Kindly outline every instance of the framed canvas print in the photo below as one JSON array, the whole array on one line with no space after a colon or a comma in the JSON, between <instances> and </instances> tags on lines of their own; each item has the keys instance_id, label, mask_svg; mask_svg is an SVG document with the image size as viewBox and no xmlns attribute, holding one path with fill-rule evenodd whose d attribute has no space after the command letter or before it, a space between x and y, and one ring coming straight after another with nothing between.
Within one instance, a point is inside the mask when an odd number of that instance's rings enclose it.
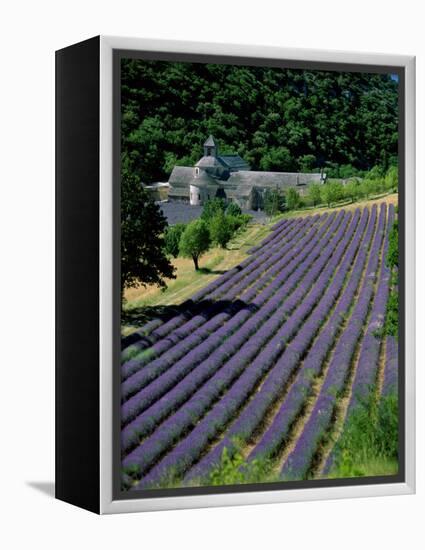
<instances>
[{"instance_id":1,"label":"framed canvas print","mask_svg":"<svg viewBox=\"0 0 425 550\"><path fill-rule=\"evenodd\" d=\"M405 56L118 38L99 36L56 52L56 317L56 497L98 513L105 513L411 493L415 488L414 435L414 184L415 58Z\"/></svg>"}]
</instances>

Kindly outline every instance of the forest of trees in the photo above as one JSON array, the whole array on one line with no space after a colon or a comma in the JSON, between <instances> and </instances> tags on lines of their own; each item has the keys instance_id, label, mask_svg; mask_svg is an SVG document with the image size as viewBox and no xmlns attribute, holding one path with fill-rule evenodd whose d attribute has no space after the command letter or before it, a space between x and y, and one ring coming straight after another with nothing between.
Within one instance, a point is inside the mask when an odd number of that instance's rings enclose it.
<instances>
[{"instance_id":1,"label":"forest of trees","mask_svg":"<svg viewBox=\"0 0 425 550\"><path fill-rule=\"evenodd\" d=\"M223 153L237 152L250 163L253 170L308 171L324 168L330 177L348 177L377 165L385 171L397 162L398 118L398 83L388 74L348 73L193 63L164 62L127 59L122 61L122 150L125 164L141 182L166 181L174 165L192 165L202 156L202 144L210 132L216 137Z\"/></svg>"}]
</instances>

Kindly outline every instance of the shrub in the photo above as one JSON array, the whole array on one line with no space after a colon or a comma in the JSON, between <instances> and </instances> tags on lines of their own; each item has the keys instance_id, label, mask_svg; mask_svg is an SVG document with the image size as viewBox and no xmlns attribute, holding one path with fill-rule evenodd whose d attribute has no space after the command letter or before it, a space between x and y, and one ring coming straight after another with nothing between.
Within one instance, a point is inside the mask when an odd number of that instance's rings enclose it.
<instances>
[{"instance_id":1,"label":"shrub","mask_svg":"<svg viewBox=\"0 0 425 550\"><path fill-rule=\"evenodd\" d=\"M167 227L164 234L165 248L166 253L176 258L178 257L179 253L179 245L182 233L185 231L186 225L182 223L179 223L172 226Z\"/></svg>"},{"instance_id":2,"label":"shrub","mask_svg":"<svg viewBox=\"0 0 425 550\"><path fill-rule=\"evenodd\" d=\"M273 216L281 212L285 209L285 198L283 194L277 189L266 189L264 196L264 210L268 216Z\"/></svg>"},{"instance_id":3,"label":"shrub","mask_svg":"<svg viewBox=\"0 0 425 550\"><path fill-rule=\"evenodd\" d=\"M208 222L213 217L220 213L224 214L226 210L226 202L224 198L215 197L215 198L207 200L203 206L203 210L201 216L202 219Z\"/></svg>"},{"instance_id":4,"label":"shrub","mask_svg":"<svg viewBox=\"0 0 425 550\"><path fill-rule=\"evenodd\" d=\"M398 167L396 166L391 166L388 170L384 180L384 186L386 190L397 191L398 189Z\"/></svg>"},{"instance_id":5,"label":"shrub","mask_svg":"<svg viewBox=\"0 0 425 550\"><path fill-rule=\"evenodd\" d=\"M313 183L308 187L307 196L310 200L313 206L315 206L321 202L321 185L316 183Z\"/></svg>"},{"instance_id":6,"label":"shrub","mask_svg":"<svg viewBox=\"0 0 425 550\"><path fill-rule=\"evenodd\" d=\"M335 470L332 474L337 473L337 477L346 477L364 475L368 475L367 465L376 461L393 462L398 460L398 399L396 393L391 393L376 400L375 393L372 388L367 399L360 400L358 407L354 409L348 418L341 436L335 447Z\"/></svg>"},{"instance_id":7,"label":"shrub","mask_svg":"<svg viewBox=\"0 0 425 550\"><path fill-rule=\"evenodd\" d=\"M234 233L240 229L245 228L247 224L251 221L252 217L251 215L247 214L243 214L236 216L226 214L226 218L227 222L230 226L232 229L233 233Z\"/></svg>"},{"instance_id":8,"label":"shrub","mask_svg":"<svg viewBox=\"0 0 425 550\"><path fill-rule=\"evenodd\" d=\"M359 187L360 183L355 180L349 180L344 187L344 193L345 197L349 199L353 202L358 198L360 194Z\"/></svg>"},{"instance_id":9,"label":"shrub","mask_svg":"<svg viewBox=\"0 0 425 550\"><path fill-rule=\"evenodd\" d=\"M286 207L288 210L292 210L296 209L300 207L302 202L300 196L298 192L295 188L290 187L285 193L286 203Z\"/></svg>"},{"instance_id":10,"label":"shrub","mask_svg":"<svg viewBox=\"0 0 425 550\"><path fill-rule=\"evenodd\" d=\"M226 211L226 215L233 216L240 216L242 213L242 211L238 204L232 202L227 206Z\"/></svg>"},{"instance_id":11,"label":"shrub","mask_svg":"<svg viewBox=\"0 0 425 550\"><path fill-rule=\"evenodd\" d=\"M342 199L343 197L343 187L341 183L335 182L328 182L323 185L321 193L323 198L329 207L334 203Z\"/></svg>"},{"instance_id":12,"label":"shrub","mask_svg":"<svg viewBox=\"0 0 425 550\"><path fill-rule=\"evenodd\" d=\"M208 485L218 486L248 483L258 483L270 481L277 481L277 476L272 474L271 469L271 462L267 459L257 458L249 462L246 462L239 450L229 453L226 447L224 447L220 462L210 473L208 477Z\"/></svg>"},{"instance_id":13,"label":"shrub","mask_svg":"<svg viewBox=\"0 0 425 550\"><path fill-rule=\"evenodd\" d=\"M393 286L388 299L386 308L385 331L386 334L397 337L398 335L398 317L399 305L397 285L397 271L399 256L398 220L395 220L390 230L388 248L386 260L387 266L392 270L393 274L391 282Z\"/></svg>"}]
</instances>

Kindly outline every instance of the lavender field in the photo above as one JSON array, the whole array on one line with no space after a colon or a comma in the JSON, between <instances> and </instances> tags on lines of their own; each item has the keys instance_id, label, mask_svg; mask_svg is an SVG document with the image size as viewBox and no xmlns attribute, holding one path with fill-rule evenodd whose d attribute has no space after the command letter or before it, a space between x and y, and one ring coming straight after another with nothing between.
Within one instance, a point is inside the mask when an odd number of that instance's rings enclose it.
<instances>
[{"instance_id":1,"label":"lavender field","mask_svg":"<svg viewBox=\"0 0 425 550\"><path fill-rule=\"evenodd\" d=\"M268 479L297 480L326 476L332 467L335 442L350 412L372 389L383 396L397 384L397 345L393 338L384 336L382 330L391 281L391 273L385 262L389 232L396 215L393 204L383 204L280 221L261 244L251 249L248 258L222 275L182 304L171 318L155 318L133 333L132 343L122 350L121 419L122 483L125 490L210 484L212 474L222 462L224 450L227 457L237 453L243 460L242 470L259 461L268 464Z\"/></svg>"}]
</instances>

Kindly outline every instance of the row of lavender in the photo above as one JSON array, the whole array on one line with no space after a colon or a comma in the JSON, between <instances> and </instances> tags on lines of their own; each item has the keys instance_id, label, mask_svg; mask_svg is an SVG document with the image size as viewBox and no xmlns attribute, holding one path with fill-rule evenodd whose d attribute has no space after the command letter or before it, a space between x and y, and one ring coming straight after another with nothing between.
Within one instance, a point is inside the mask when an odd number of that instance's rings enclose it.
<instances>
[{"instance_id":1,"label":"row of lavender","mask_svg":"<svg viewBox=\"0 0 425 550\"><path fill-rule=\"evenodd\" d=\"M321 238L328 240L341 222L342 216L337 216L330 225L332 217L323 225L314 239L287 264L264 292L254 301L258 308L252 316L246 316L242 310L219 330L208 338L168 369L140 392L124 403L122 410L123 423L137 412L138 416L124 428L122 442L123 450L127 450L156 427L157 423L190 397L202 384L216 373L219 384L215 393L219 394L223 378L223 367L227 366L230 376L237 376L241 368L245 367L245 362L242 358L243 349L248 347L252 354L256 349L250 337L261 338L263 333L267 339L275 332L284 318L288 316L300 297L291 295L318 255L314 250ZM164 397L146 409L146 404L151 404L153 395L157 396L161 393L166 393ZM198 394L194 397L195 405L199 406ZM144 368L141 374L149 370ZM239 330L234 330L235 324ZM214 384L214 378L209 384ZM206 358L202 360L205 352Z\"/></svg>"},{"instance_id":2,"label":"row of lavender","mask_svg":"<svg viewBox=\"0 0 425 550\"><path fill-rule=\"evenodd\" d=\"M224 301L235 297L247 287L252 279L245 281L248 276L257 273L257 269L262 265L264 273L272 265L270 261L277 251L283 253L282 244L289 246L292 242L300 239L320 220L318 216L294 220L289 223L283 224L270 234L269 246L248 257L247 259L212 282L180 306L180 313L165 323L159 319L153 319L135 332L140 339L123 349L122 355L123 363L123 379L143 365L139 363L139 359L147 354L142 353L159 339L171 334L188 320L199 314L194 322L203 320L198 318L201 314L203 319L214 311L217 307L216 303L218 299Z\"/></svg>"},{"instance_id":3,"label":"row of lavender","mask_svg":"<svg viewBox=\"0 0 425 550\"><path fill-rule=\"evenodd\" d=\"M198 304L198 312L185 312L176 316L160 327L153 330L146 339L130 347L134 350L137 346L139 352L130 359L124 362L122 368L122 379L125 380L149 362L171 348L176 343L189 335L196 337L199 333L194 334L195 330L209 321L209 325L202 328L211 332L228 319L236 310L246 303L250 303L259 291L277 274L283 263L288 261L296 255L299 246L303 246L317 229L318 216L298 221L288 234L282 235L280 243L272 246L245 267L241 264L230 279L227 278L227 273L209 285L211 292L207 294L208 300ZM149 339L150 347L146 348L146 343ZM216 289L217 280L221 282ZM261 267L261 278L258 272Z\"/></svg>"},{"instance_id":4,"label":"row of lavender","mask_svg":"<svg viewBox=\"0 0 425 550\"><path fill-rule=\"evenodd\" d=\"M133 489L155 486L172 476L190 483L206 477L220 460L224 447L231 453L236 449L235 442L255 443L248 460L261 456L276 459L284 447L294 421L300 414L311 392L313 378L329 363L322 387L300 437L282 466L282 477L299 479L305 477L320 440L330 425L337 395L341 392L371 304L372 312L363 347L369 358L376 359L376 344L369 339L377 322L381 322L387 294L388 272L383 268L376 286L376 275L383 249L385 227L389 227L395 214L391 206L388 215L384 205L378 216L376 207L360 210L280 222L264 242L267 246L253 249L251 257L195 295L193 304L209 301L205 311L190 307L167 322L144 327L145 335L137 344L136 354L122 364L122 442L123 466L137 472L138 484L131 484ZM362 377L374 377L377 366L358 374L360 386ZM262 424L274 406L274 417L269 426ZM345 321L354 303L350 319Z\"/></svg>"},{"instance_id":5,"label":"row of lavender","mask_svg":"<svg viewBox=\"0 0 425 550\"><path fill-rule=\"evenodd\" d=\"M263 368L270 365L279 353L284 341L283 326L287 327L287 340L297 327L284 322L291 319L290 315L315 283L317 277L327 264L330 254L341 241L347 227L350 215L342 212L337 216L331 216L322 226L315 238L309 237L309 243L300 248L293 259L272 283L271 287L278 290L271 300L261 307L243 327L223 342L221 346L195 369L189 377L187 376L160 400L141 414L123 430L123 450L129 449L151 431L156 431L124 459L124 466L137 465L142 473L184 433L202 417L225 389L244 371L249 364L275 334L275 337L249 371L254 373L258 370L257 363L263 363ZM195 391L191 399L156 430L155 430L164 415L176 409ZM166 374L171 377L170 371L175 370L176 377L182 375L181 365L174 365ZM160 377L156 380L158 390L164 387L164 377ZM152 394L152 385L146 388L145 399L150 399ZM132 405L140 407L140 394ZM127 415L127 403L123 405L124 419ZM323 254L320 245L324 246L331 241ZM218 341L222 341L224 334L219 336ZM207 379L208 384L201 385ZM225 324L223 332L228 328ZM329 279L329 274L324 278Z\"/></svg>"},{"instance_id":6,"label":"row of lavender","mask_svg":"<svg viewBox=\"0 0 425 550\"><path fill-rule=\"evenodd\" d=\"M294 246L284 245L281 250L272 255L274 268L269 271L257 273L255 279L247 291L245 287L246 281L240 286L242 293L239 300L231 302L230 306L208 320L204 316L203 323L195 317L187 321L180 329L158 341L149 350L149 359L145 364L142 357L135 358L123 365L123 369L127 369L130 363L137 362L139 368L123 382L122 387L123 401L129 400L133 395L172 366L179 371L181 365L176 365L176 361L182 357L186 363L192 359L199 362L206 353L210 352L222 343L223 338L227 338L243 325L249 318L255 318L251 322L255 328L261 320L278 306L282 280L292 275L299 264L313 251L315 244L328 229L334 217L330 217L314 236L315 229L308 232L304 238L294 240ZM134 398L139 401L140 395Z\"/></svg>"},{"instance_id":7,"label":"row of lavender","mask_svg":"<svg viewBox=\"0 0 425 550\"><path fill-rule=\"evenodd\" d=\"M197 302L207 297L222 286L240 272L250 269L252 264L261 257L268 255L271 251L270 246L266 251L260 246L249 249L251 254L248 258L202 289L188 300L179 306L182 315L186 316L196 311L198 306ZM123 339L124 347L122 355L124 359L146 346L150 345L151 341L149 337L154 330L160 327L165 323L159 318L155 318L145 324L133 333L130 338L131 344L125 345L127 338ZM302 219L282 220L272 228L272 233L262 242L272 245L277 243L283 238L290 240L294 230L301 229L305 223L310 221L309 217Z\"/></svg>"}]
</instances>

